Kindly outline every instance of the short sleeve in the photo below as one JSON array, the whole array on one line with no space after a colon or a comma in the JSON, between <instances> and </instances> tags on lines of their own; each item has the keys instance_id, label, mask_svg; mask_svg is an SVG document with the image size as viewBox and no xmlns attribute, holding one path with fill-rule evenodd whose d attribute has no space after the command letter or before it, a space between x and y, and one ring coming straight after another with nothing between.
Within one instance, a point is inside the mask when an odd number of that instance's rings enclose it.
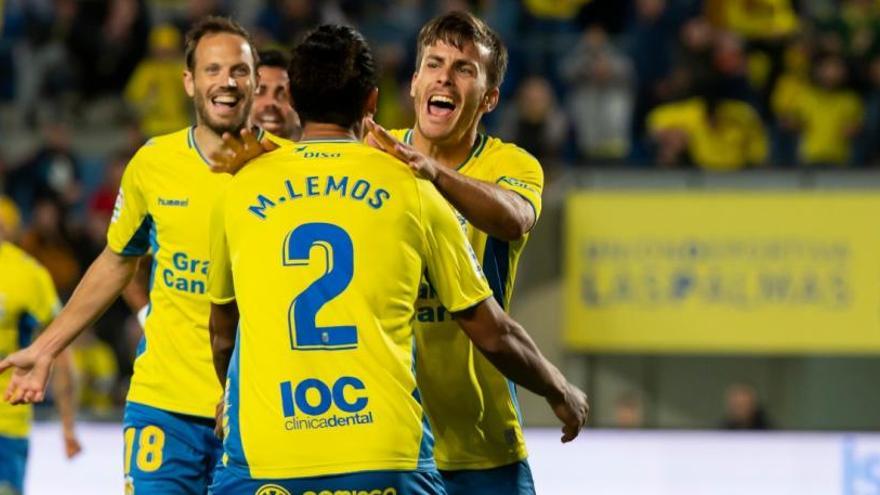
<instances>
[{"instance_id":1,"label":"short sleeve","mask_svg":"<svg viewBox=\"0 0 880 495\"><path fill-rule=\"evenodd\" d=\"M505 189L513 191L525 199L533 208L536 222L541 213L542 205L542 194L544 182L543 171L539 162L532 155L516 147L497 153L498 157L492 157L497 171L496 184Z\"/></svg>"},{"instance_id":2,"label":"short sleeve","mask_svg":"<svg viewBox=\"0 0 880 495\"><path fill-rule=\"evenodd\" d=\"M467 309L492 296L492 292L488 284L474 252L464 233L463 229L448 203L429 182L419 179L417 181L421 203L421 220L425 243L424 261L427 267L428 276L442 304L452 313Z\"/></svg>"},{"instance_id":3,"label":"short sleeve","mask_svg":"<svg viewBox=\"0 0 880 495\"><path fill-rule=\"evenodd\" d=\"M227 304L235 299L235 293L233 281L231 261L227 239L226 226L226 200L227 194L225 190L218 197L212 209L209 228L210 256L210 266L208 276L208 292L211 302L217 304Z\"/></svg>"},{"instance_id":4,"label":"short sleeve","mask_svg":"<svg viewBox=\"0 0 880 495\"><path fill-rule=\"evenodd\" d=\"M60 310L61 306L57 293L50 274L46 269L41 266L35 264L35 283L34 287L35 291L34 297L29 299L29 303L28 312L33 318L40 328L44 327L50 323Z\"/></svg>"},{"instance_id":5,"label":"short sleeve","mask_svg":"<svg viewBox=\"0 0 880 495\"><path fill-rule=\"evenodd\" d=\"M153 221L148 211L148 206L139 172L142 167L146 165L143 161L143 151L139 151L132 159L125 170L116 200L107 234L108 247L114 252L126 256L141 256L147 254L150 248L150 237L153 226Z\"/></svg>"}]
</instances>

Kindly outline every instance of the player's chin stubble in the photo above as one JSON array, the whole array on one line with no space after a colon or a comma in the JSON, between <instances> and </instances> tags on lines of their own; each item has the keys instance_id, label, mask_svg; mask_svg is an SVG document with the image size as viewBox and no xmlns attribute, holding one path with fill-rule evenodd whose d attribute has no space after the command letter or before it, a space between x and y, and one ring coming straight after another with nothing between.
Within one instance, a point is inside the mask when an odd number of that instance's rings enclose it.
<instances>
[{"instance_id":1,"label":"player's chin stubble","mask_svg":"<svg viewBox=\"0 0 880 495\"><path fill-rule=\"evenodd\" d=\"M207 101L205 97L202 93L197 93L195 97L195 107L199 118L199 122L207 127L218 136L221 136L227 132L234 135L239 133L242 128L246 125L247 118L250 113L253 102L253 98L248 98L244 100L238 113L232 121L226 123L214 121L211 117L207 107Z\"/></svg>"}]
</instances>

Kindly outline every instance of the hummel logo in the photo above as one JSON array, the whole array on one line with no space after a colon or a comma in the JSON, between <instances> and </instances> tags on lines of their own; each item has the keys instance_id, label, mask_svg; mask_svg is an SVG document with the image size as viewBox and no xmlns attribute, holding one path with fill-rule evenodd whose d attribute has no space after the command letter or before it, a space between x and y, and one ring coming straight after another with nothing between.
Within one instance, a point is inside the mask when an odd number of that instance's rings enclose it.
<instances>
[{"instance_id":1,"label":"hummel logo","mask_svg":"<svg viewBox=\"0 0 880 495\"><path fill-rule=\"evenodd\" d=\"M158 204L161 206L184 207L187 207L189 203L189 198L181 199L167 199L159 197L158 200Z\"/></svg>"}]
</instances>

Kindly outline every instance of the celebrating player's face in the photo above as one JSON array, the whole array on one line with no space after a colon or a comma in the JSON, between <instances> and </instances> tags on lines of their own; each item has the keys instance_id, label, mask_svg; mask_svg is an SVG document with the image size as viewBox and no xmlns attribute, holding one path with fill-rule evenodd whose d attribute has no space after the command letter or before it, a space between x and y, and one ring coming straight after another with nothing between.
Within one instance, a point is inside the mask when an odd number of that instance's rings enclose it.
<instances>
[{"instance_id":1,"label":"celebrating player's face","mask_svg":"<svg viewBox=\"0 0 880 495\"><path fill-rule=\"evenodd\" d=\"M290 83L287 71L277 67L263 66L258 69L259 75L259 82L255 96L252 114L252 122L264 129L272 133L288 139L293 136L295 128L299 126L299 120L290 103Z\"/></svg>"},{"instance_id":2,"label":"celebrating player's face","mask_svg":"<svg viewBox=\"0 0 880 495\"><path fill-rule=\"evenodd\" d=\"M195 66L192 72L187 71L185 75L185 86L188 94L194 98L199 123L208 127L218 134L225 132L236 133L245 125L253 102L253 94L255 83L254 58L249 45L243 37L228 33L218 33L204 36L199 42L194 53Z\"/></svg>"},{"instance_id":3,"label":"celebrating player's face","mask_svg":"<svg viewBox=\"0 0 880 495\"><path fill-rule=\"evenodd\" d=\"M453 142L463 138L471 127L475 125L483 113L489 111L494 104L498 89L488 89L485 60L488 55L486 48L472 43L466 43L461 50L440 40L435 45L425 47L420 64L412 78L411 95L414 99L416 111L416 123L421 134L435 142Z\"/></svg>"}]
</instances>

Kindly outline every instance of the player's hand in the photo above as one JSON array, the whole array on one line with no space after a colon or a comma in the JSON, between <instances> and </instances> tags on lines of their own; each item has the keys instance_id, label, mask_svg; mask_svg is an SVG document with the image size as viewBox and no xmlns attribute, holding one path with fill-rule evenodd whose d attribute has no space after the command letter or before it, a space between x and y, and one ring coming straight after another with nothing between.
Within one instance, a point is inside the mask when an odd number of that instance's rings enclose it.
<instances>
[{"instance_id":1,"label":"player's hand","mask_svg":"<svg viewBox=\"0 0 880 495\"><path fill-rule=\"evenodd\" d=\"M10 355L0 362L0 374L12 368L12 375L3 399L14 405L41 402L44 398L47 384L53 364L53 358L48 355L38 355L32 348L28 347Z\"/></svg>"},{"instance_id":2,"label":"player's hand","mask_svg":"<svg viewBox=\"0 0 880 495\"><path fill-rule=\"evenodd\" d=\"M64 438L65 454L67 459L72 459L79 454L83 450L80 443L73 432L64 432Z\"/></svg>"},{"instance_id":3,"label":"player's hand","mask_svg":"<svg viewBox=\"0 0 880 495\"><path fill-rule=\"evenodd\" d=\"M217 405L215 409L215 424L214 433L220 440L224 440L224 435L223 420L225 409L225 394Z\"/></svg>"},{"instance_id":4,"label":"player's hand","mask_svg":"<svg viewBox=\"0 0 880 495\"><path fill-rule=\"evenodd\" d=\"M385 129L371 119L366 119L365 122L369 131L366 141L368 144L397 158L405 163L415 172L422 177L432 182L436 180L442 166L437 161L421 153L414 148L397 140Z\"/></svg>"},{"instance_id":5,"label":"player's hand","mask_svg":"<svg viewBox=\"0 0 880 495\"><path fill-rule=\"evenodd\" d=\"M223 142L220 148L209 156L212 172L219 173L227 173L234 175L239 171L250 161L267 152L277 149L278 145L267 139L259 141L254 133L249 128L243 128L238 137L227 132L222 135Z\"/></svg>"},{"instance_id":6,"label":"player's hand","mask_svg":"<svg viewBox=\"0 0 880 495\"><path fill-rule=\"evenodd\" d=\"M556 416L561 420L563 424L561 441L565 443L569 442L576 438L586 422L589 414L589 405L586 394L578 388L568 383L563 399L557 402L549 401L552 408Z\"/></svg>"}]
</instances>

